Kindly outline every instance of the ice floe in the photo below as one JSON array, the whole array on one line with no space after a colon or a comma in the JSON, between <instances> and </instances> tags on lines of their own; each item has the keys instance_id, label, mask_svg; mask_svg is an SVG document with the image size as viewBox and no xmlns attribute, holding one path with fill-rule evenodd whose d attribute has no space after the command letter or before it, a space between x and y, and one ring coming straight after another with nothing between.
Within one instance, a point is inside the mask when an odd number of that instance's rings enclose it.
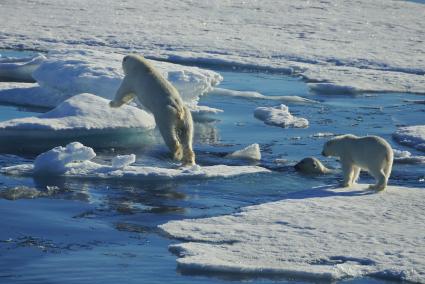
<instances>
[{"instance_id":1,"label":"ice floe","mask_svg":"<svg viewBox=\"0 0 425 284\"><path fill-rule=\"evenodd\" d=\"M152 143L156 139L153 132L156 124L152 115L136 107L127 105L113 109L109 107L109 100L88 93L84 93L72 97L61 103L55 108L38 116L19 118L0 122L0 149L4 152L13 152L18 151L39 153L58 145L62 145L76 140L81 141L93 147L139 147Z\"/></svg>"},{"instance_id":2,"label":"ice floe","mask_svg":"<svg viewBox=\"0 0 425 284\"><path fill-rule=\"evenodd\" d=\"M62 1L50 0L35 0L30 2L20 1L18 7L14 1L3 2L0 14L2 20L0 32L0 47L42 50L81 48L93 48L109 51L113 50L121 52L135 51L153 58L172 60L178 62L196 64L211 64L285 72L294 71L314 82L326 83L358 91L425 92L424 29L423 17L425 8L422 4L411 1L377 1L359 0L354 8L350 1L336 4L331 1L308 1L295 3L291 1L261 2L253 1L236 3L230 2L188 3L184 2L162 3L152 6L148 0L130 0L124 4L110 0L104 0L102 7L94 6L83 0L76 0L71 4L63 5ZM145 19L143 29L138 29L141 19ZM55 17L45 17L54 13Z\"/></svg>"},{"instance_id":3,"label":"ice floe","mask_svg":"<svg viewBox=\"0 0 425 284\"><path fill-rule=\"evenodd\" d=\"M170 246L170 250L180 256L177 260L179 268L185 271L194 271L236 273L245 273L264 276L279 275L327 280L354 277L370 276L425 283L425 231L421 229L425 221L423 201L425 194L425 189L389 186L385 192L378 193L366 189L367 185L357 185L351 188L319 188L291 194L284 200L243 208L241 212L230 215L209 218L173 221L159 226L173 237L187 242Z\"/></svg>"},{"instance_id":4,"label":"ice floe","mask_svg":"<svg viewBox=\"0 0 425 284\"><path fill-rule=\"evenodd\" d=\"M344 66L327 66L316 65L309 66L307 71L303 72L303 77L308 81L314 81L308 84L309 88L313 91L320 94L351 95L364 92L397 92L424 93L425 77L421 74L407 73L399 71L392 72L384 70L366 69Z\"/></svg>"},{"instance_id":5,"label":"ice floe","mask_svg":"<svg viewBox=\"0 0 425 284\"><path fill-rule=\"evenodd\" d=\"M66 130L95 130L125 128L133 128L152 129L156 126L153 116L145 111L132 106L126 105L121 108L109 108L109 100L88 93L84 93L72 97L63 102L53 109L36 117L28 117L9 120L0 122L0 133L15 131L23 131L22 134L25 135L24 131L45 130L55 131Z\"/></svg>"},{"instance_id":6,"label":"ice floe","mask_svg":"<svg viewBox=\"0 0 425 284\"><path fill-rule=\"evenodd\" d=\"M230 166L224 165L202 166L196 165L191 167L171 168L165 168L149 166L131 166L130 164L135 160L135 156L130 155L125 157L115 157L110 165L100 164L91 160L97 155L92 149L78 142L72 142L65 147L59 146L54 148L37 156L33 164L26 164L8 167L3 167L0 172L4 174L14 175L35 176L62 176L78 178L117 179L147 180L196 179L219 178L226 178L250 174L266 173L271 172L264 168L256 166Z\"/></svg>"},{"instance_id":7,"label":"ice floe","mask_svg":"<svg viewBox=\"0 0 425 284\"><path fill-rule=\"evenodd\" d=\"M37 84L31 85L24 85L20 90L14 90L17 86L7 86L0 89L0 102L49 107L53 107L67 98L80 93L91 93L108 99L112 99L121 82L123 75L121 65L123 54L90 50L58 50L49 52L39 66L31 73ZM168 79L179 91L185 103L192 108L196 108L200 96L206 93L222 80L222 76L213 71L199 68L157 61L151 61L164 77ZM29 86L31 90L24 88ZM20 92L24 94L15 95Z\"/></svg>"},{"instance_id":8,"label":"ice floe","mask_svg":"<svg viewBox=\"0 0 425 284\"><path fill-rule=\"evenodd\" d=\"M244 148L228 154L227 156L226 154L226 158L244 159L251 160L261 160L261 153L260 149L259 144L255 143L248 146Z\"/></svg>"},{"instance_id":9,"label":"ice floe","mask_svg":"<svg viewBox=\"0 0 425 284\"><path fill-rule=\"evenodd\" d=\"M260 107L256 108L254 112L254 116L258 119L264 121L264 123L271 125L276 126L287 128L287 127L304 128L308 127L309 123L307 119L293 116L289 111L289 108L285 105L281 104L281 105L273 107Z\"/></svg>"},{"instance_id":10,"label":"ice floe","mask_svg":"<svg viewBox=\"0 0 425 284\"><path fill-rule=\"evenodd\" d=\"M255 91L239 91L221 88L216 87L209 92L209 94L214 95L228 96L235 97L250 99L269 100L278 101L284 103L298 103L302 104L311 103L319 103L316 101L308 99L298 96L267 96Z\"/></svg>"},{"instance_id":11,"label":"ice floe","mask_svg":"<svg viewBox=\"0 0 425 284\"><path fill-rule=\"evenodd\" d=\"M403 151L395 149L393 149L394 155L394 162L402 164L425 164L425 156L417 156L413 155L408 151Z\"/></svg>"},{"instance_id":12,"label":"ice floe","mask_svg":"<svg viewBox=\"0 0 425 284\"><path fill-rule=\"evenodd\" d=\"M393 135L393 136L397 142L398 141L401 145L402 144L413 147L419 150L424 151L425 151L425 125L415 125L417 126L412 126L400 127Z\"/></svg>"},{"instance_id":13,"label":"ice floe","mask_svg":"<svg viewBox=\"0 0 425 284\"><path fill-rule=\"evenodd\" d=\"M30 82L35 82L34 77L33 79L32 74L40 65L40 64L46 60L45 56L41 54L32 57L18 58L0 58L0 81L7 81Z\"/></svg>"},{"instance_id":14,"label":"ice floe","mask_svg":"<svg viewBox=\"0 0 425 284\"><path fill-rule=\"evenodd\" d=\"M111 164L112 162L112 168L121 169L119 168L124 168L132 164L136 161L136 156L133 154L129 154L131 155L118 155L112 159Z\"/></svg>"},{"instance_id":15,"label":"ice floe","mask_svg":"<svg viewBox=\"0 0 425 284\"><path fill-rule=\"evenodd\" d=\"M336 136L337 135L331 132L317 132L319 133L315 133L310 136L310 137L317 138L324 138Z\"/></svg>"}]
</instances>

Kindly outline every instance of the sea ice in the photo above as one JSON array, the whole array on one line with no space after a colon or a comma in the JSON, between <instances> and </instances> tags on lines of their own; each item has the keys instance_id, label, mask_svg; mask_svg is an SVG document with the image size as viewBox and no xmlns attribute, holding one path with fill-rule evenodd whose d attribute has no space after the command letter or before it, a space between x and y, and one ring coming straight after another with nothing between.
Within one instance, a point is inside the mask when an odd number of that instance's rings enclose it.
<instances>
[{"instance_id":1,"label":"sea ice","mask_svg":"<svg viewBox=\"0 0 425 284\"><path fill-rule=\"evenodd\" d=\"M261 160L261 154L259 144L255 143L255 144L250 145L240 150L238 150L234 152L227 155L226 154L226 158L246 159L251 160Z\"/></svg>"},{"instance_id":2,"label":"sea ice","mask_svg":"<svg viewBox=\"0 0 425 284\"><path fill-rule=\"evenodd\" d=\"M46 60L45 56L41 54L32 57L20 58L0 58L0 81L6 81L29 82L35 82L34 77L33 79L32 74L40 65L40 64Z\"/></svg>"},{"instance_id":3,"label":"sea ice","mask_svg":"<svg viewBox=\"0 0 425 284\"><path fill-rule=\"evenodd\" d=\"M311 103L319 103L316 101L308 99L298 96L267 96L255 91L239 91L221 88L216 87L209 92L209 94L214 95L237 97L249 99L269 100L278 101L284 103L298 103L302 104Z\"/></svg>"},{"instance_id":4,"label":"sea ice","mask_svg":"<svg viewBox=\"0 0 425 284\"><path fill-rule=\"evenodd\" d=\"M425 164L425 156L416 156L412 155L409 151L402 151L395 149L393 149L394 155L394 162L402 164Z\"/></svg>"},{"instance_id":5,"label":"sea ice","mask_svg":"<svg viewBox=\"0 0 425 284\"><path fill-rule=\"evenodd\" d=\"M47 58L31 73L38 85L31 85L31 91L24 90L12 90L8 87L0 89L0 102L49 107L53 107L64 100L76 94L83 93L91 93L108 99L112 99L121 82L123 76L121 64L124 55L112 52L106 52L90 50L56 50L48 53ZM222 80L222 76L213 71L199 68L157 61L151 61L164 77L168 79L179 91L185 103L191 108L196 108L200 96L206 93ZM14 95L23 91L24 95Z\"/></svg>"},{"instance_id":6,"label":"sea ice","mask_svg":"<svg viewBox=\"0 0 425 284\"><path fill-rule=\"evenodd\" d=\"M397 142L398 141L401 145L402 144L413 147L419 150L424 151L425 151L425 125L415 125L417 126L412 126L400 127L393 135L393 136Z\"/></svg>"},{"instance_id":7,"label":"sea ice","mask_svg":"<svg viewBox=\"0 0 425 284\"><path fill-rule=\"evenodd\" d=\"M167 168L144 166L132 166L128 165L134 159L131 155L123 159L117 158L112 166L101 164L91 161L96 155L92 148L85 146L78 142L73 142L64 147L60 146L52 149L39 155L35 160L34 164L25 164L8 167L3 167L0 172L4 174L29 176L33 175L40 176L62 176L80 178L115 179L150 180L195 179L220 178L226 178L250 174L267 173L271 171L264 168L256 166L229 166L225 165L203 166L196 165L191 167L171 168ZM116 164L120 164L118 168Z\"/></svg>"},{"instance_id":8,"label":"sea ice","mask_svg":"<svg viewBox=\"0 0 425 284\"><path fill-rule=\"evenodd\" d=\"M155 128L155 122L153 116L142 110L132 106L126 105L121 108L109 108L109 100L102 98L92 94L84 93L72 97L58 105L57 107L36 117L28 117L9 120L0 122L0 136L4 137L12 132L20 131L23 136L33 134L29 131L46 130L52 131L75 130L99 130L108 129L139 128L149 130Z\"/></svg>"},{"instance_id":9,"label":"sea ice","mask_svg":"<svg viewBox=\"0 0 425 284\"><path fill-rule=\"evenodd\" d=\"M222 1L158 3L152 6L149 0L129 0L125 4L111 0L104 0L101 8L84 0L76 0L71 3L56 0L2 1L0 13L0 48L19 48L41 50L88 48L125 53L132 51L143 54L151 58L166 59L182 63L223 65L233 68L238 67L281 72L292 72L308 78L309 82L330 84L319 86L321 90L329 90L330 85L338 86L355 91L374 91L425 92L424 29L425 5L412 1L379 1L359 0L354 7L353 2L313 1L273 1L247 1L238 3ZM144 24L142 29L137 27L142 19ZM86 93L91 90L79 90Z\"/></svg>"},{"instance_id":10,"label":"sea ice","mask_svg":"<svg viewBox=\"0 0 425 284\"><path fill-rule=\"evenodd\" d=\"M245 273L264 276L281 275L292 277L331 279L370 276L425 283L425 231L421 229L425 221L423 201L425 194L425 189L388 186L386 191L378 193L367 189L367 185L357 185L351 188L319 188L291 194L284 200L243 208L241 212L230 215L208 218L171 221L159 227L173 237L187 242L170 246L170 250L178 254L177 264L184 271L194 271L236 273Z\"/></svg>"},{"instance_id":11,"label":"sea ice","mask_svg":"<svg viewBox=\"0 0 425 284\"><path fill-rule=\"evenodd\" d=\"M68 172L73 172L76 168L81 169L81 166L86 166L86 162L91 163L90 160L94 158L96 155L92 148L85 146L78 142L74 142L69 144L65 147L59 146L52 149L37 156L34 162L34 166L33 171L35 175L62 175Z\"/></svg>"},{"instance_id":12,"label":"sea ice","mask_svg":"<svg viewBox=\"0 0 425 284\"><path fill-rule=\"evenodd\" d=\"M254 112L254 116L258 119L264 121L264 123L271 125L276 126L287 128L287 127L304 128L308 127L309 123L307 119L293 116L289 111L289 108L285 105L281 104L281 105L273 107L257 107Z\"/></svg>"},{"instance_id":13,"label":"sea ice","mask_svg":"<svg viewBox=\"0 0 425 284\"><path fill-rule=\"evenodd\" d=\"M119 169L123 168L132 164L136 161L136 156L133 154L129 154L131 155L118 155L112 159L112 168Z\"/></svg>"}]
</instances>

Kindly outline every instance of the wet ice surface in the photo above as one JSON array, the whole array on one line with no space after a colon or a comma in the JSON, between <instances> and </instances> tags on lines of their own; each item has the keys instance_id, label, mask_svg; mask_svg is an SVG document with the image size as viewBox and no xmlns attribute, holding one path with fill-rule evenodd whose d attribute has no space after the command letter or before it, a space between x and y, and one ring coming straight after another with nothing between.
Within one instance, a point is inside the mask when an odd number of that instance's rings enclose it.
<instances>
[{"instance_id":1,"label":"wet ice surface","mask_svg":"<svg viewBox=\"0 0 425 284\"><path fill-rule=\"evenodd\" d=\"M220 87L244 91L258 91L267 96L284 95L297 95L324 102L320 104L306 105L288 104L292 113L296 116L307 118L310 123L309 128L291 128L285 129L266 125L253 116L254 109L263 106L274 106L280 103L274 101L224 97L208 95L201 98L201 104L225 110L214 117L218 120L196 125L195 147L200 165L220 164L247 165L247 161L225 159L226 155L254 143L260 143L262 158L259 164L275 170L272 175L238 177L226 180L216 179L205 181L154 182L100 181L59 178L30 178L1 176L0 223L0 278L9 283L93 283L93 279L105 283L116 283L125 279L125 283L138 283L142 280L151 283L226 283L232 280L248 280L252 283L271 283L288 281L283 275L272 279L250 276L200 273L176 270L176 257L169 252L167 246L177 242L158 232L157 225L173 220L213 216L233 213L242 207L284 199L287 193L337 183L335 176L307 177L293 171L291 165L307 156L315 156L321 159L326 166L338 167L336 160L320 157L321 147L328 137L326 133L340 134L349 132L358 135L373 134L383 136L397 149L411 152L413 156L424 156L419 150L396 144L392 137L398 126L414 125L421 121L425 108L423 104L405 102L406 99L419 100L420 96L404 94L368 94L355 96L317 95L309 94L306 85L297 78L268 74L219 71L225 79ZM165 147L160 144L130 152L117 149L113 152L107 149L97 151L96 162L111 162L113 156L134 153L138 156L135 165L171 166L172 162L168 158ZM395 163L390 184L424 188L424 165ZM33 162L33 156L22 157L3 154L0 158L1 167ZM1 106L1 120L24 116L21 111L12 107ZM363 278L341 282L358 283L380 283L384 281ZM369 183L373 180L366 175L361 175L361 182Z\"/></svg>"}]
</instances>

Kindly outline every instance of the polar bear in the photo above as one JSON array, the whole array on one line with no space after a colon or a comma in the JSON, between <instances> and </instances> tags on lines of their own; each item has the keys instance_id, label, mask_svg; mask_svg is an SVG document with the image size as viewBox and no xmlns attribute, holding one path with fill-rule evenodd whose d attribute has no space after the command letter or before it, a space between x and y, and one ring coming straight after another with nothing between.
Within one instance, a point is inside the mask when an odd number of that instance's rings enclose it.
<instances>
[{"instance_id":1,"label":"polar bear","mask_svg":"<svg viewBox=\"0 0 425 284\"><path fill-rule=\"evenodd\" d=\"M137 97L141 104L149 110L154 115L155 121L166 144L171 151L175 160L182 160L184 165L195 165L195 155L192 149L193 131L193 120L190 112L183 102L178 92L154 67L154 66L141 56L135 55L128 55L124 57L122 64L125 76L119 88L116 93L114 100L110 102L110 107L119 107Z\"/></svg>"},{"instance_id":2,"label":"polar bear","mask_svg":"<svg viewBox=\"0 0 425 284\"><path fill-rule=\"evenodd\" d=\"M308 157L303 159L294 166L295 169L300 172L307 174L325 174L332 173L333 171L322 164L321 161L314 157Z\"/></svg>"},{"instance_id":3,"label":"polar bear","mask_svg":"<svg viewBox=\"0 0 425 284\"><path fill-rule=\"evenodd\" d=\"M342 165L342 169L344 177L343 186L346 187L350 186L357 181L361 169L368 171L376 180L376 184L369 187L369 188L377 190L384 190L387 184L392 169L393 159L393 151L389 143L382 138L377 136L372 136L358 137L352 134L348 134L335 137L324 144L322 155L327 156L333 156L340 157L340 161Z\"/></svg>"}]
</instances>

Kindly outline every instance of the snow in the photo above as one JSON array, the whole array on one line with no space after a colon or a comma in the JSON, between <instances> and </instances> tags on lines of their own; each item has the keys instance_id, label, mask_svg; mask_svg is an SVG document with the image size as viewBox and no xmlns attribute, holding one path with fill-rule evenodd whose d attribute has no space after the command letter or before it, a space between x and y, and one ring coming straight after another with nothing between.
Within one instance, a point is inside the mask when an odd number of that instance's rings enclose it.
<instances>
[{"instance_id":1,"label":"snow","mask_svg":"<svg viewBox=\"0 0 425 284\"><path fill-rule=\"evenodd\" d=\"M408 151L403 151L395 149L393 149L394 155L394 162L402 164L425 164L425 156L417 156L413 155Z\"/></svg>"},{"instance_id":2,"label":"snow","mask_svg":"<svg viewBox=\"0 0 425 284\"><path fill-rule=\"evenodd\" d=\"M170 250L178 255L177 264L182 271L194 271L237 273L245 273L264 276L281 275L296 277L330 280L352 277L372 276L383 278L425 283L425 231L421 229L425 221L423 201L425 194L425 189L389 186L386 191L378 193L366 189L367 185L357 185L351 188L319 188L291 194L285 200L242 208L241 213L209 218L171 221L159 227L173 237L186 242L169 246Z\"/></svg>"},{"instance_id":3,"label":"snow","mask_svg":"<svg viewBox=\"0 0 425 284\"><path fill-rule=\"evenodd\" d=\"M15 90L7 86L0 89L0 101L22 105L31 105L47 107L53 107L69 97L81 93L91 93L109 99L113 99L123 77L123 73L121 65L123 54L103 51L85 50L69 50L65 49L48 52L47 56L31 74L38 84L28 85L32 89L28 90L26 88ZM196 108L200 96L208 92L223 79L220 74L212 71L195 67L185 66L165 62L151 61L164 77L168 79L179 91L186 104L192 108Z\"/></svg>"},{"instance_id":4,"label":"snow","mask_svg":"<svg viewBox=\"0 0 425 284\"><path fill-rule=\"evenodd\" d=\"M0 80L6 80L30 82L34 82L34 78L32 76L32 72L39 67L42 62L46 59L44 55L40 54L32 57L22 58L0 58Z\"/></svg>"},{"instance_id":5,"label":"snow","mask_svg":"<svg viewBox=\"0 0 425 284\"><path fill-rule=\"evenodd\" d=\"M78 142L72 142L65 147L59 146L54 148L37 156L33 164L25 164L8 167L3 167L0 172L4 174L23 176L31 175L44 176L62 176L78 178L111 179L128 179L145 181L158 180L191 179L228 178L243 175L263 173L271 172L264 168L256 166L231 166L223 165L203 166L195 165L191 167L171 168L166 168L147 166L130 166L129 164L133 162L134 155L130 155L126 157L115 157L112 162L112 166L97 163L92 161L96 154L93 149Z\"/></svg>"},{"instance_id":6,"label":"snow","mask_svg":"<svg viewBox=\"0 0 425 284\"><path fill-rule=\"evenodd\" d=\"M84 145L78 142L74 142L69 144L65 147L59 146L52 149L37 156L34 162L34 168L33 170L35 175L61 175L69 171L73 171L77 167L94 158L96 155L92 148L84 146Z\"/></svg>"},{"instance_id":7,"label":"snow","mask_svg":"<svg viewBox=\"0 0 425 284\"><path fill-rule=\"evenodd\" d=\"M417 126L412 126L400 127L393 135L396 141L402 144L413 147L419 150L424 151L425 151L425 125L415 125Z\"/></svg>"},{"instance_id":8,"label":"snow","mask_svg":"<svg viewBox=\"0 0 425 284\"><path fill-rule=\"evenodd\" d=\"M287 127L304 128L308 127L309 123L307 119L293 116L289 111L289 108L285 105L281 104L281 105L273 107L257 107L254 112L254 116L258 119L264 121L264 123L271 125L276 126L287 128Z\"/></svg>"},{"instance_id":9,"label":"snow","mask_svg":"<svg viewBox=\"0 0 425 284\"><path fill-rule=\"evenodd\" d=\"M271 100L278 101L284 103L298 103L302 104L309 103L318 103L318 102L298 96L267 96L255 91L239 91L221 88L216 87L208 94L215 95L228 96L248 99Z\"/></svg>"},{"instance_id":10,"label":"snow","mask_svg":"<svg viewBox=\"0 0 425 284\"><path fill-rule=\"evenodd\" d=\"M93 49L123 53L138 52L151 58L166 59L182 63L211 64L299 74L313 83L326 83L320 86L310 85L316 90L327 90L331 87L354 91L425 92L425 60L424 29L425 5L411 1L359 0L354 4L349 1L259 1L163 2L153 5L147 0L130 0L123 3L110 0L103 1L101 5L94 5L84 0L69 1L61 0L3 1L0 12L0 48L21 48L37 50L70 49Z\"/></svg>"},{"instance_id":11,"label":"snow","mask_svg":"<svg viewBox=\"0 0 425 284\"><path fill-rule=\"evenodd\" d=\"M236 151L225 156L227 157L225 158L245 159L252 160L261 160L261 154L259 144L255 143L256 144L252 144L242 149Z\"/></svg>"},{"instance_id":12,"label":"snow","mask_svg":"<svg viewBox=\"0 0 425 284\"><path fill-rule=\"evenodd\" d=\"M23 135L30 135L34 132L25 132L29 130L36 131L52 131L81 130L94 130L113 129L136 128L150 130L155 127L155 122L153 116L142 110L132 106L126 105L119 108L109 108L109 100L88 93L84 93L72 97L58 105L57 107L36 117L28 117L9 120L0 122L0 135L4 136L9 133L19 131Z\"/></svg>"}]
</instances>

